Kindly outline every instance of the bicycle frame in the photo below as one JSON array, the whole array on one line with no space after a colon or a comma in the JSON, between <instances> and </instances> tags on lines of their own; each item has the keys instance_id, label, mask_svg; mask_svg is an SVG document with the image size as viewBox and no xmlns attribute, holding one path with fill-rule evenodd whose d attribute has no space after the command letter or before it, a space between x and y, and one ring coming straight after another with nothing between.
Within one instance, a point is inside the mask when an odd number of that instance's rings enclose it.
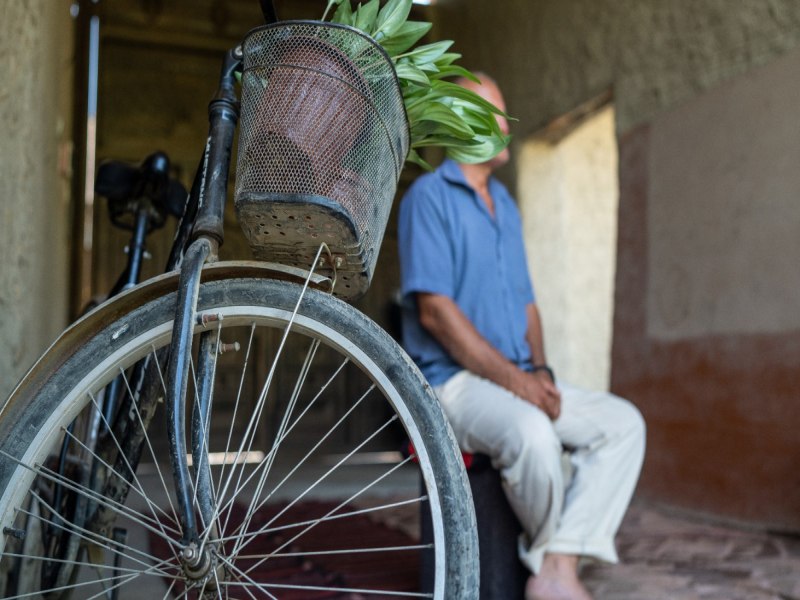
<instances>
[{"instance_id":1,"label":"bicycle frame","mask_svg":"<svg viewBox=\"0 0 800 600\"><path fill-rule=\"evenodd\" d=\"M200 553L192 550L198 540L198 529L192 503L193 493L188 466L186 461L187 451L185 432L187 374L190 367L191 338L196 319L196 309L201 270L207 261L216 262L218 248L224 240L223 220L230 166L233 138L239 115L239 103L235 88L235 73L241 69L242 57L241 48L228 51L223 63L217 92L209 105L209 133L199 175L199 185L193 185L189 205L198 207L190 238L191 242L181 262L178 295L167 377L166 411L168 422L170 457L176 489L182 535L188 550L183 557L189 568L199 566L203 558ZM193 421L207 424L210 410L210 389L201 385L197 391L199 411ZM197 495L201 507L210 506L210 488L205 477L199 477ZM211 340L204 337L203 345L206 349L200 353L198 373L210 371L213 352L206 351ZM193 434L193 455L200 455L202 442ZM178 236L186 235L187 223L182 221ZM211 514L201 515L208 522Z\"/></svg>"}]
</instances>

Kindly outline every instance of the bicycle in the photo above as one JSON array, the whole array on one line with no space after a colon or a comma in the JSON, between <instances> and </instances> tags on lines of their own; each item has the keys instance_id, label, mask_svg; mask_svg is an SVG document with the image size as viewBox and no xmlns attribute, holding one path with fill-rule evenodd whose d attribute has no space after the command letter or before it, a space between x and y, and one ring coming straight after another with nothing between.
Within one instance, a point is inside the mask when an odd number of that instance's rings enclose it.
<instances>
[{"instance_id":1,"label":"bicycle","mask_svg":"<svg viewBox=\"0 0 800 600\"><path fill-rule=\"evenodd\" d=\"M407 128L393 68L380 47L356 29L315 22L277 21L269 6L266 25L250 32L224 59L216 95L209 105L209 135L175 239L168 272L131 288L93 310L66 331L24 377L0 411L0 588L6 597L87 598L139 596L147 579L164 598L397 597L471 598L477 594L477 542L471 496L458 449L436 399L412 362L385 332L346 302L368 287L407 146ZM235 197L240 219L259 262L217 262L234 133L242 108ZM432 525L434 544L426 546L408 538L393 546L377 546L364 537L387 513L422 508ZM390 585L365 583L378 567L418 560L422 553L433 559L433 590L423 590L409 580ZM364 452L385 449L386 437L399 424L415 452L388 466L354 466ZM337 413L329 429L295 456L290 442L321 409ZM152 435L156 412L164 412L171 477L161 471L159 438ZM353 423L375 421L374 429L342 451L339 432ZM86 435L69 430L73 422L97 423L104 434L91 446ZM329 527L345 522L359 540L330 539ZM221 433L211 415L229 402L233 413ZM283 576L298 563L313 576L301 582ZM121 380L121 400L110 409L104 397ZM286 393L273 384L278 378L292 381ZM143 456L151 461L149 474L138 468ZM355 391L345 404L337 390ZM292 365L292 347L304 358ZM343 97L349 110L331 106ZM147 537L129 541L126 531ZM241 104L235 88L241 74Z\"/></svg>"}]
</instances>

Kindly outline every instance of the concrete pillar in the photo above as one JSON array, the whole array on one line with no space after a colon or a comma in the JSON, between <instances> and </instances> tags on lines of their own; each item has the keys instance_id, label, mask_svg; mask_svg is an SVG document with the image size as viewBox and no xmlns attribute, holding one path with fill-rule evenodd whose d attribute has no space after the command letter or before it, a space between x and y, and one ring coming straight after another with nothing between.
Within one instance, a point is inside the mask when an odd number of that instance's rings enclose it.
<instances>
[{"instance_id":1,"label":"concrete pillar","mask_svg":"<svg viewBox=\"0 0 800 600\"><path fill-rule=\"evenodd\" d=\"M587 388L607 390L609 385L615 275L618 191L616 138L614 131L614 110L608 105L557 142L534 138L524 143L517 162L518 190L530 269L542 318L548 359L561 380Z\"/></svg>"},{"instance_id":2,"label":"concrete pillar","mask_svg":"<svg viewBox=\"0 0 800 600\"><path fill-rule=\"evenodd\" d=\"M0 379L0 403L4 400L17 381L66 324L69 277L69 239L71 216L69 195L73 55L73 25L69 0L15 0L2 3L3 15L0 22L0 82L0 222Z\"/></svg>"}]
</instances>

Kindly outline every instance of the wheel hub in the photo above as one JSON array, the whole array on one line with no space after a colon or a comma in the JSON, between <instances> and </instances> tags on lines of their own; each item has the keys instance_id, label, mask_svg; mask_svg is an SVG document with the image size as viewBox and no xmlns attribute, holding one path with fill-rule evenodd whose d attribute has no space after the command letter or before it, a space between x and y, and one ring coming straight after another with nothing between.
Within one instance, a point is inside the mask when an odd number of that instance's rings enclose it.
<instances>
[{"instance_id":1,"label":"wheel hub","mask_svg":"<svg viewBox=\"0 0 800 600\"><path fill-rule=\"evenodd\" d=\"M216 561L215 557L208 546L200 547L194 542L192 542L182 550L180 556L184 572L187 578L195 581L202 581L208 578L211 574L213 565Z\"/></svg>"}]
</instances>

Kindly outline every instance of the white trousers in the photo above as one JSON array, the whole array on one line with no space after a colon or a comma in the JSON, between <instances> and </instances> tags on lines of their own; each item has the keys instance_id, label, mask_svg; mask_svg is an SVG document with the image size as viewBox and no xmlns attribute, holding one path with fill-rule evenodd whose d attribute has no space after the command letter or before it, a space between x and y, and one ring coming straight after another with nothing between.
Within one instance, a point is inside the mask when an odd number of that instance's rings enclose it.
<instances>
[{"instance_id":1,"label":"white trousers","mask_svg":"<svg viewBox=\"0 0 800 600\"><path fill-rule=\"evenodd\" d=\"M462 371L435 388L460 446L466 452L487 454L501 474L506 495L525 532L520 542L520 558L534 574L539 571L545 553L571 554L607 562L618 562L614 538L635 488L643 459L645 443L645 426L639 411L627 401L606 392L590 392L559 384L562 397L560 417L554 422L540 409L499 386L468 371ZM561 457L566 449L571 463L572 476L566 482Z\"/></svg>"}]
</instances>

